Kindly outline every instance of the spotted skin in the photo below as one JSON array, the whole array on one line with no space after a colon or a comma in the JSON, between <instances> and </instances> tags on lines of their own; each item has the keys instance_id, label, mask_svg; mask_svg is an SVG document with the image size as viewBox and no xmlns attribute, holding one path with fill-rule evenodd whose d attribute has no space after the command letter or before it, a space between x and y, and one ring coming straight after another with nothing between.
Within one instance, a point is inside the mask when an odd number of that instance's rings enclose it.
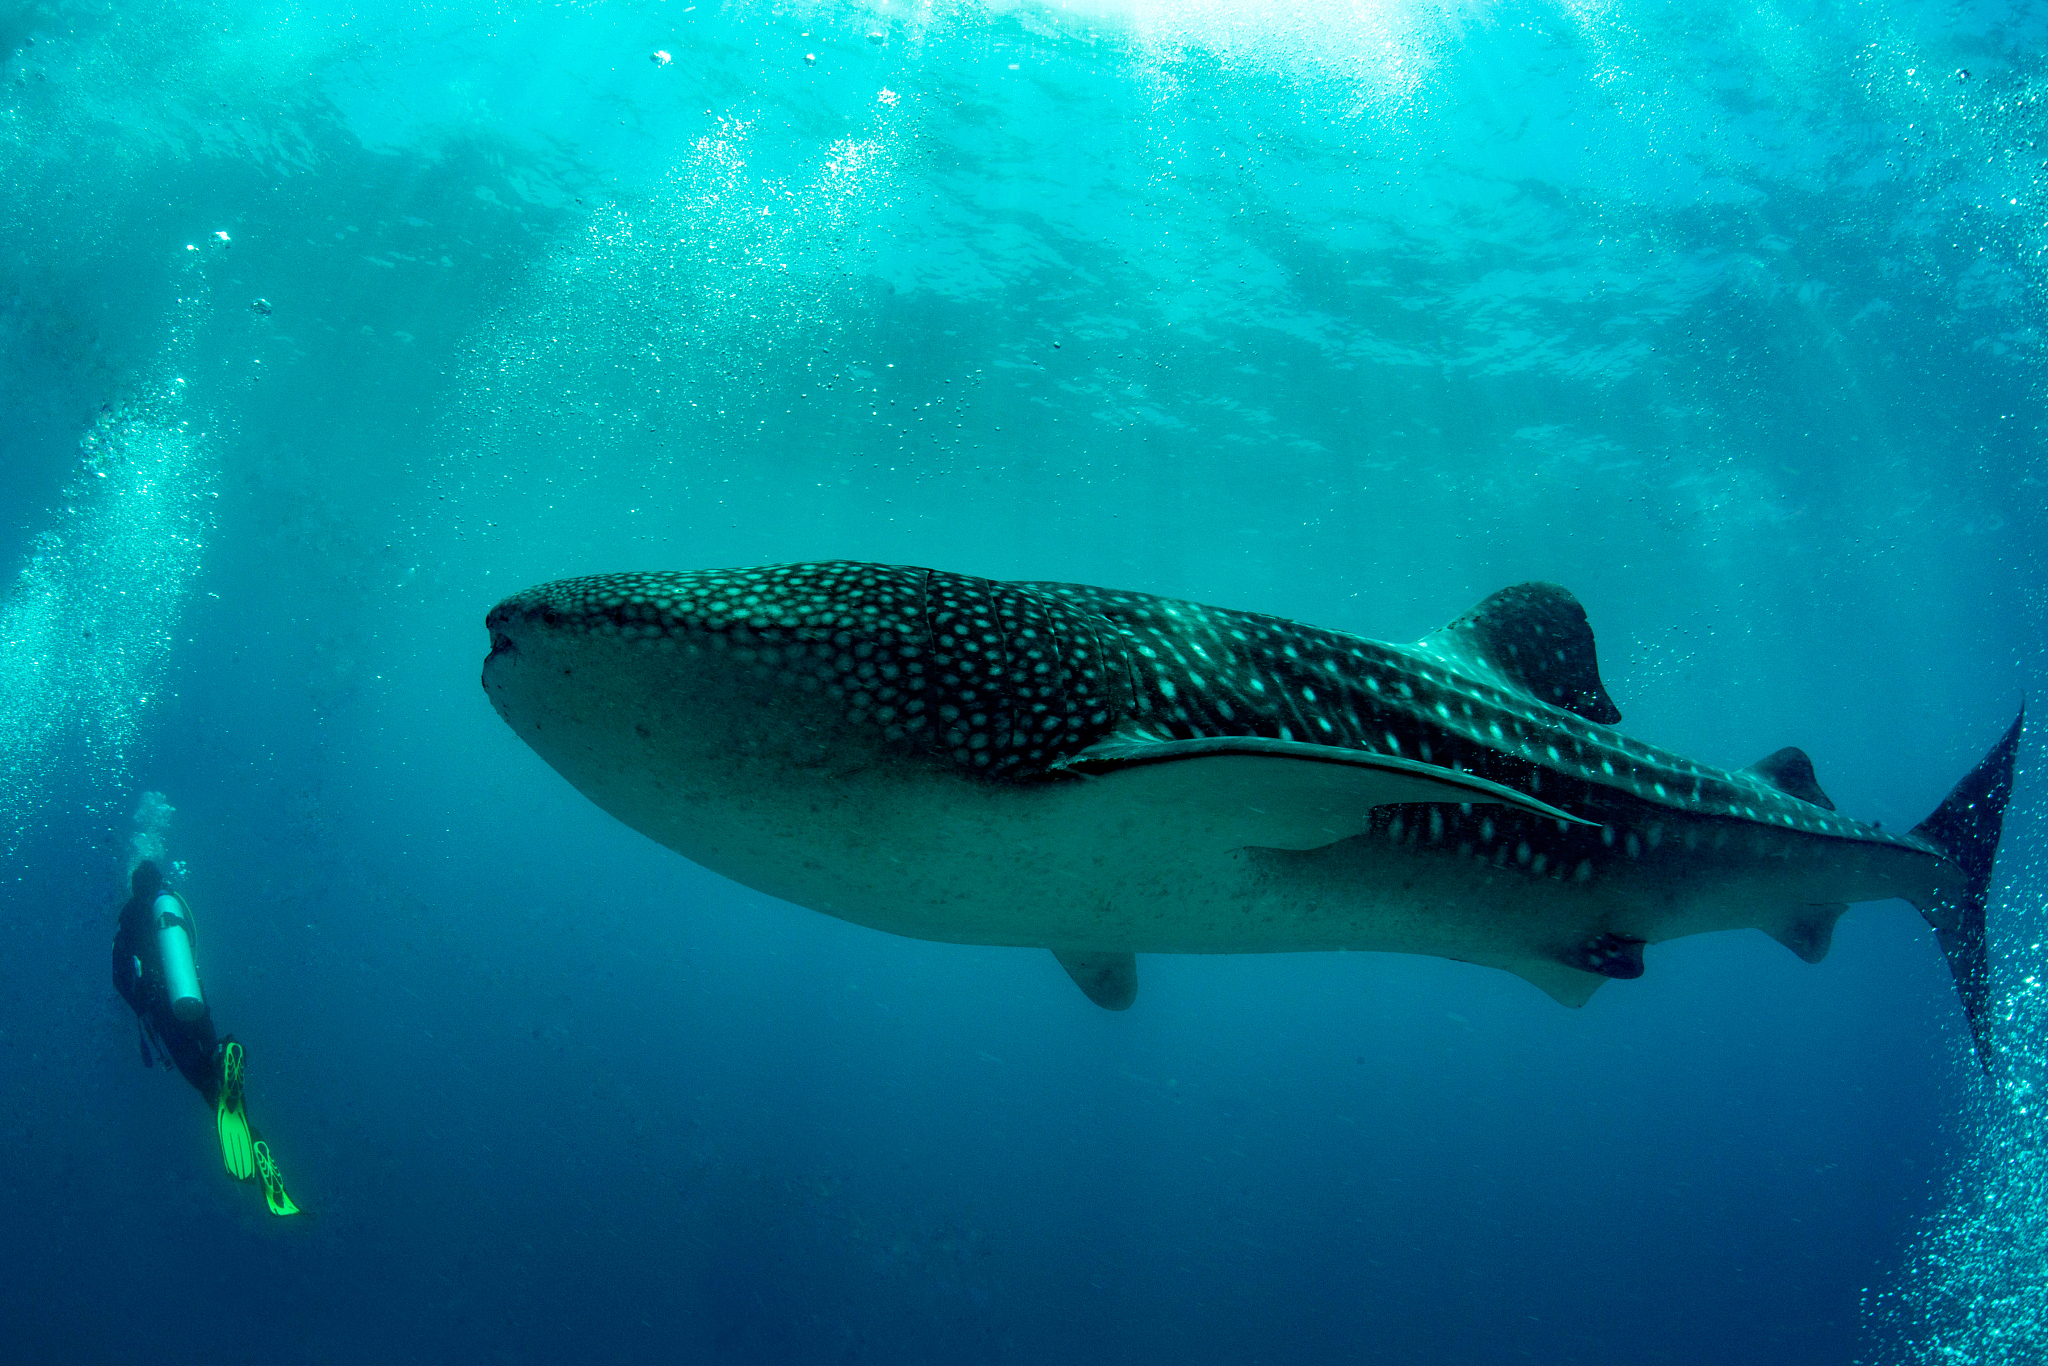
<instances>
[{"instance_id":1,"label":"spotted skin","mask_svg":"<svg viewBox=\"0 0 2048 1366\"><path fill-rule=\"evenodd\" d=\"M852 722L871 723L886 740L943 755L978 775L1013 777L1041 774L1109 732L1126 705L1126 676L1120 655L1106 654L1096 618L1029 587L911 568L838 562L737 571L614 575L563 581L509 599L491 615L491 630L522 618L652 649L716 649L768 682L820 693Z\"/></svg>"},{"instance_id":2,"label":"spotted skin","mask_svg":"<svg viewBox=\"0 0 2048 1366\"><path fill-rule=\"evenodd\" d=\"M1757 776L1699 765L1529 695L1458 672L1433 649L1391 645L1276 618L1076 585L1030 584L1019 587L1057 598L1115 626L1131 679L1127 714L1141 734L1166 739L1222 735L1257 735L1409 757L1485 776L1576 811L1662 806L1792 830L1922 848L1918 842L1843 818L1786 794Z\"/></svg>"},{"instance_id":3,"label":"spotted skin","mask_svg":"<svg viewBox=\"0 0 2048 1366\"><path fill-rule=\"evenodd\" d=\"M1888 832L1834 813L1795 750L1753 770L1722 771L1627 737L1599 678L1584 613L1564 590L1537 583L1503 591L1420 643L1393 645L1268 616L1077 584L997 581L915 567L833 562L730 570L608 575L542 584L493 609L484 686L509 723L594 800L652 836L734 878L846 918L921 937L1103 954L1386 947L1499 965L1576 1004L1603 980L1641 975L1644 944L1706 930L1755 925L1817 961L1846 903L1901 895L1937 917L1965 894L1967 877L1947 851L1917 834ZM1286 830L1225 849L1226 833L1266 810L1230 784L1288 784L1289 760L1394 765L1497 786L1529 801L1384 801L1322 841ZM1164 813L1194 801L1186 833Z\"/></svg>"}]
</instances>

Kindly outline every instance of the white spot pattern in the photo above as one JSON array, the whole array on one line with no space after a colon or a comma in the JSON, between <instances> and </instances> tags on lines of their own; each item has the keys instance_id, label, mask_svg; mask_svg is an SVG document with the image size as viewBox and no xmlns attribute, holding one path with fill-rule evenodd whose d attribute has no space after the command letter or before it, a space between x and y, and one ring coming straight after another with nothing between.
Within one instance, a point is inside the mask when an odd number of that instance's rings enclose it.
<instances>
[{"instance_id":1,"label":"white spot pattern","mask_svg":"<svg viewBox=\"0 0 2048 1366\"><path fill-rule=\"evenodd\" d=\"M1600 834L1509 814L1498 842L1492 817L1456 816L1446 828L1415 814L1402 824L1407 840L1455 838L1475 856L1538 871L1585 881L1618 854L1643 859L1658 849L1662 835L1639 833L1661 813L1700 820L1749 822L1807 834L1920 846L1788 796L1750 774L1713 771L1490 679L1463 675L1414 650L1276 618L1082 585L1001 582L917 568L832 562L725 571L613 575L544 585L500 604L491 621L509 614L646 648L708 645L769 676L817 690L895 739L927 748L992 777L1042 779L1111 733L1165 740L1241 735L1314 742L1427 761L1503 783L1601 823Z\"/></svg>"}]
</instances>

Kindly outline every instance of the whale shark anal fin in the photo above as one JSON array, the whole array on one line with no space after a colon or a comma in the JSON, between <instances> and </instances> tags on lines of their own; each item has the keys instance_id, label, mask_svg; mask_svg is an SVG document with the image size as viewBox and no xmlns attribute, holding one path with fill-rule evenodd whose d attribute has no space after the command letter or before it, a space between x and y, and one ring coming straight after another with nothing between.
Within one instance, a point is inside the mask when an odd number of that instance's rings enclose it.
<instances>
[{"instance_id":1,"label":"whale shark anal fin","mask_svg":"<svg viewBox=\"0 0 2048 1366\"><path fill-rule=\"evenodd\" d=\"M1053 950L1054 956L1090 1000L1107 1010L1122 1012L1133 1004L1138 990L1134 954L1127 952L1068 952Z\"/></svg>"},{"instance_id":2,"label":"whale shark anal fin","mask_svg":"<svg viewBox=\"0 0 2048 1366\"><path fill-rule=\"evenodd\" d=\"M1365 833L1374 807L1410 803L1500 804L1575 824L1590 823L1519 791L1468 773L1372 752L1258 737L1215 737L1167 742L1111 738L1082 752L1062 768L1117 785L1118 806L1153 820L1172 820L1183 830L1213 830L1215 846L1308 850Z\"/></svg>"},{"instance_id":3,"label":"whale shark anal fin","mask_svg":"<svg viewBox=\"0 0 2048 1366\"><path fill-rule=\"evenodd\" d=\"M1789 906L1785 919L1778 924L1763 926L1764 931L1807 963L1819 964L1829 952L1836 923L1848 908L1845 903Z\"/></svg>"}]
</instances>

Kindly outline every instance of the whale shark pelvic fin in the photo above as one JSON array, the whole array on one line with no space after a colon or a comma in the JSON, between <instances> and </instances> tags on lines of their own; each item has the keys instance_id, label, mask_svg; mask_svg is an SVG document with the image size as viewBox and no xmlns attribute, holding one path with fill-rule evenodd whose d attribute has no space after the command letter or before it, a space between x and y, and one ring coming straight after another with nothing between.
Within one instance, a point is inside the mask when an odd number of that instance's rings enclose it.
<instances>
[{"instance_id":1,"label":"whale shark pelvic fin","mask_svg":"<svg viewBox=\"0 0 2048 1366\"><path fill-rule=\"evenodd\" d=\"M1067 952L1055 949L1054 956L1090 1000L1107 1010L1122 1011L1133 1005L1137 992L1135 954L1128 952Z\"/></svg>"}]
</instances>

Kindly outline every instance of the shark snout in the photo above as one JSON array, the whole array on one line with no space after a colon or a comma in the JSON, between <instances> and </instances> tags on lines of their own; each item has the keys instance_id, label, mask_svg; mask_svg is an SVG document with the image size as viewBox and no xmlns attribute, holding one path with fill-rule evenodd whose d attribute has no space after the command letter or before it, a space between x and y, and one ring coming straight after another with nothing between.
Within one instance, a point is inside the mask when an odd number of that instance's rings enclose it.
<instances>
[{"instance_id":1,"label":"shark snout","mask_svg":"<svg viewBox=\"0 0 2048 1366\"><path fill-rule=\"evenodd\" d=\"M483 663L483 683L488 690L493 687L493 675L512 664L521 657L523 648L529 649L543 642L543 633L561 624L561 612L543 601L536 601L534 592L530 591L499 602L487 615L484 623L489 636L490 650Z\"/></svg>"},{"instance_id":2,"label":"shark snout","mask_svg":"<svg viewBox=\"0 0 2048 1366\"><path fill-rule=\"evenodd\" d=\"M499 604L486 615L485 625L489 636L490 650L484 662L487 687L489 671L492 665L503 662L518 650L517 634L522 623L511 599Z\"/></svg>"},{"instance_id":3,"label":"shark snout","mask_svg":"<svg viewBox=\"0 0 2048 1366\"><path fill-rule=\"evenodd\" d=\"M573 613L565 612L559 604L551 600L545 585L503 600L488 613L484 623L489 634L490 652L485 662L487 666L544 642L549 636L576 629L585 623Z\"/></svg>"}]
</instances>

